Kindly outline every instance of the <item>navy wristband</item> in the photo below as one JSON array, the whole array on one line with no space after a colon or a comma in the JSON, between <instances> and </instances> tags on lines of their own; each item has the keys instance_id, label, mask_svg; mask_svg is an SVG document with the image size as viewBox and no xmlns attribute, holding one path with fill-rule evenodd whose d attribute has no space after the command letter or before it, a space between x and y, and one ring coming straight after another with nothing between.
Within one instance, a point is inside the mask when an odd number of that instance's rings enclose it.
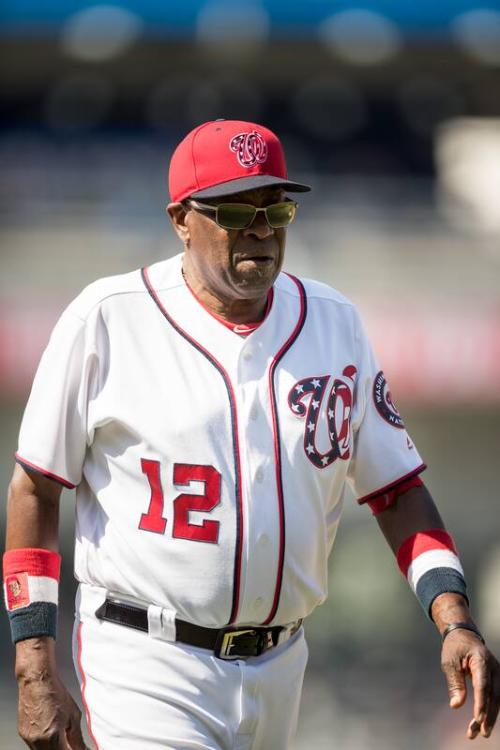
<instances>
[{"instance_id":1,"label":"navy wristband","mask_svg":"<svg viewBox=\"0 0 500 750\"><path fill-rule=\"evenodd\" d=\"M34 637L47 636L51 637L55 639L57 632L57 605L49 602L34 602L26 607L8 612L10 622L12 638L14 643Z\"/></svg>"},{"instance_id":2,"label":"navy wristband","mask_svg":"<svg viewBox=\"0 0 500 750\"><path fill-rule=\"evenodd\" d=\"M422 607L431 620L432 619L431 610L432 604L436 597L444 593L454 593L462 595L468 603L465 580L461 573L453 568L445 567L440 568L432 568L422 575L417 584L416 589L416 596Z\"/></svg>"}]
</instances>

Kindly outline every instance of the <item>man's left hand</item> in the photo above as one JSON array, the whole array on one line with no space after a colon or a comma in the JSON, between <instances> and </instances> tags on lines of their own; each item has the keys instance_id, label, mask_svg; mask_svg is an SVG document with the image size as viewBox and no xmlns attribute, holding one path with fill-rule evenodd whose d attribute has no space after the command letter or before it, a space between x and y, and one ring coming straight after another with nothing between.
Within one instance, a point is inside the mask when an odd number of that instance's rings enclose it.
<instances>
[{"instance_id":1,"label":"man's left hand","mask_svg":"<svg viewBox=\"0 0 500 750\"><path fill-rule=\"evenodd\" d=\"M455 629L445 638L442 649L441 660L441 667L447 682L450 698L450 707L459 708L464 705L467 693L466 682L467 675L471 677L474 699L474 707L473 718L469 724L467 734L468 739L475 739L479 734L486 738L490 736L500 708L500 665L493 655L474 633L464 629Z\"/></svg>"}]
</instances>

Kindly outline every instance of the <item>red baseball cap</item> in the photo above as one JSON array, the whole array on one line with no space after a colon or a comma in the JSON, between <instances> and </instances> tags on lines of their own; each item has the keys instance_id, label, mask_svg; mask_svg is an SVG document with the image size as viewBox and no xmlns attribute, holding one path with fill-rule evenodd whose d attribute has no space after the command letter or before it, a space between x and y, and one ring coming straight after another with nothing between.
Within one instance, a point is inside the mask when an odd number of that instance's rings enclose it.
<instances>
[{"instance_id":1,"label":"red baseball cap","mask_svg":"<svg viewBox=\"0 0 500 750\"><path fill-rule=\"evenodd\" d=\"M270 130L260 125L250 122L221 119L205 123L192 130L179 144L172 155L169 171L169 189L172 202L180 202L189 196L198 199L219 197L259 187L279 185L291 192L305 192L311 190L309 186L288 180L283 148L277 136Z\"/></svg>"}]
</instances>

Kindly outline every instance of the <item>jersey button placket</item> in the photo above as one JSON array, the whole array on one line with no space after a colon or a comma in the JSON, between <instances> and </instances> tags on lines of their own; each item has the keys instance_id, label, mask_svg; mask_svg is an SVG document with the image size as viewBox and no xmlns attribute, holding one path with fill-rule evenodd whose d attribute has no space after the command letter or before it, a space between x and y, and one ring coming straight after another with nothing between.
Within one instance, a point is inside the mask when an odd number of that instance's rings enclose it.
<instances>
[{"instance_id":1,"label":"jersey button placket","mask_svg":"<svg viewBox=\"0 0 500 750\"><path fill-rule=\"evenodd\" d=\"M241 594L240 621L262 621L271 607L274 591L274 571L277 564L276 549L268 541L277 533L275 512L276 504L273 500L274 487L271 481L272 469L267 464L274 451L272 429L266 416L267 391L259 388L267 369L268 355L259 356L259 345L255 345L242 348L238 364L238 391L242 406L242 423L244 431L244 451L246 498L245 565L245 579Z\"/></svg>"}]
</instances>

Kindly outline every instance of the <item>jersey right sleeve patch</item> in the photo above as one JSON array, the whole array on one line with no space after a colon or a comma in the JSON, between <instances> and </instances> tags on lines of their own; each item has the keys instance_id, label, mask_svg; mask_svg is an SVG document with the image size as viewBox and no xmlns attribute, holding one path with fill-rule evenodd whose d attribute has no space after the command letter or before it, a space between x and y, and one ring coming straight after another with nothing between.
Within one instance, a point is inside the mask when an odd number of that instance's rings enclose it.
<instances>
[{"instance_id":1,"label":"jersey right sleeve patch","mask_svg":"<svg viewBox=\"0 0 500 750\"><path fill-rule=\"evenodd\" d=\"M395 428L404 429L405 427L403 420L395 404L388 386L387 381L382 370L375 375L372 393L375 407L379 415L387 422Z\"/></svg>"}]
</instances>

